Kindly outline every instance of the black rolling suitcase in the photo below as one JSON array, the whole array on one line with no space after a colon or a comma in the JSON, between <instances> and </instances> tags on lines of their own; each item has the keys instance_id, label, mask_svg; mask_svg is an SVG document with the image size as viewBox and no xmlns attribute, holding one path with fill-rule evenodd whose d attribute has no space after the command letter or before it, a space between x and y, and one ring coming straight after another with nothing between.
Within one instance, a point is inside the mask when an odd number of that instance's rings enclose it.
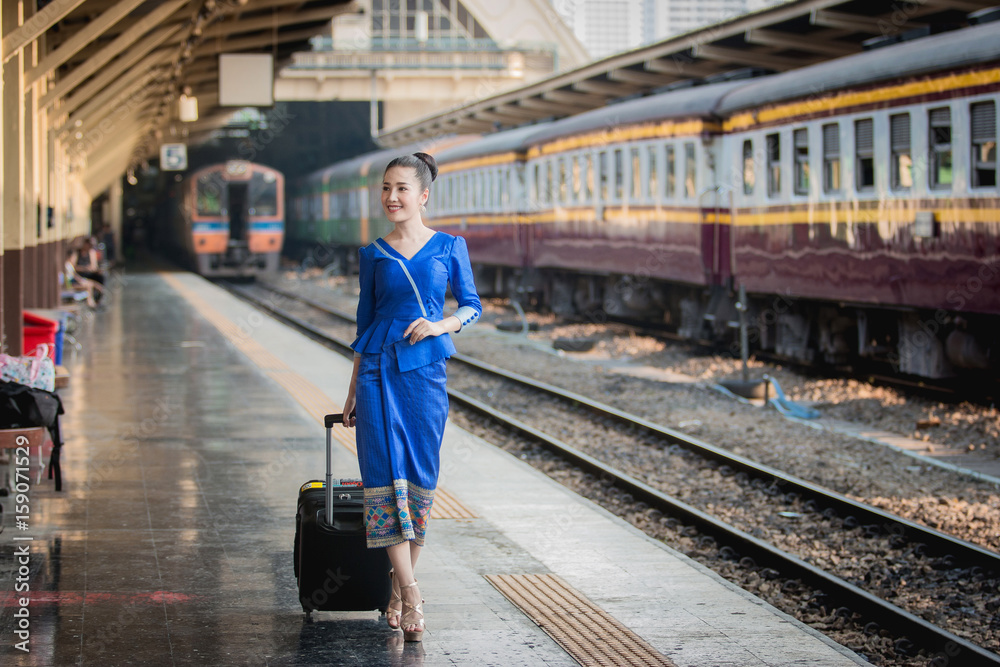
<instances>
[{"instance_id":1,"label":"black rolling suitcase","mask_svg":"<svg viewBox=\"0 0 1000 667\"><path fill-rule=\"evenodd\" d=\"M315 480L302 485L299 493L294 548L294 567L302 609L308 614L315 610L334 611L386 610L391 592L389 573L391 566L385 549L367 549L364 519L363 486L360 480L332 480L332 427L343 420L342 413L325 416L326 434L326 482Z\"/></svg>"}]
</instances>

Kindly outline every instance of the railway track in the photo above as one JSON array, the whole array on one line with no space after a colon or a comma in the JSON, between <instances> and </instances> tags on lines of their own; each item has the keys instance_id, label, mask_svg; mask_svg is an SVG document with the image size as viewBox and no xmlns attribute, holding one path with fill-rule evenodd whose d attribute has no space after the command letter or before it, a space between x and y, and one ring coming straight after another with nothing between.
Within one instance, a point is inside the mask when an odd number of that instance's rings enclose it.
<instances>
[{"instance_id":1,"label":"railway track","mask_svg":"<svg viewBox=\"0 0 1000 667\"><path fill-rule=\"evenodd\" d=\"M807 515L828 526L830 531L854 531L853 542L890 542L895 558L903 554L913 559L915 566L929 563L931 572L963 569L980 577L1000 578L1000 555L790 476L672 430L563 389L520 376L461 355L451 358L476 376L463 382L473 387L483 387L482 393L530 392L532 403L557 402L572 414L588 413L606 426L628 431L630 436L675 456L694 456L703 461L703 466L737 482L750 495L756 495L771 505L771 515L777 505L803 510L792 514ZM759 525L742 531L695 504L683 501L642 480L612 467L605 459L583 451L522 420L510 416L468 393L449 387L452 400L535 443L594 478L620 489L636 503L674 518L713 540L728 557L824 592L830 603L838 605L842 615L857 614L866 620L866 631L885 631L908 642L930 654L957 659L956 665L1000 665L1000 656L946 629L938 626L802 558L775 546ZM230 286L232 291L328 346L349 354L349 344L310 320L314 317L299 315L282 306L294 302L349 323L353 321L351 315L293 294L273 290L268 298L251 295L249 288ZM946 585L946 579L938 579L938 585ZM885 549L873 546L875 554Z\"/></svg>"},{"instance_id":2,"label":"railway track","mask_svg":"<svg viewBox=\"0 0 1000 667\"><path fill-rule=\"evenodd\" d=\"M873 385L895 389L907 394L947 403L968 402L977 405L988 406L994 404L1000 396L1000 378L980 378L972 380L965 378L955 381L930 379L914 376L905 377L893 374L890 362L869 361L862 364L832 364L806 363L790 357L763 350L753 350L751 354L755 360L794 368L800 373L818 378L830 378L853 379ZM628 318L609 318L608 321L627 326L637 334L675 345L682 345L705 354L733 353L732 349L711 340L685 338L662 326L651 326L649 322ZM734 356L740 356L737 348Z\"/></svg>"}]
</instances>

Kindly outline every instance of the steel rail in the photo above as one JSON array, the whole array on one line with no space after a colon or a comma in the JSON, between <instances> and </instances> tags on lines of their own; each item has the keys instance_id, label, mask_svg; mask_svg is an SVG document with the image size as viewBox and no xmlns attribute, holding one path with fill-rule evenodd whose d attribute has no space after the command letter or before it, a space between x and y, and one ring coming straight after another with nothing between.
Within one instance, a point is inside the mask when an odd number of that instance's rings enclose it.
<instances>
[{"instance_id":1,"label":"steel rail","mask_svg":"<svg viewBox=\"0 0 1000 667\"><path fill-rule=\"evenodd\" d=\"M741 555L749 556L757 566L767 565L789 579L797 579L834 597L850 610L872 620L894 634L907 637L914 645L969 667L1000 666L1000 655L968 641L807 562L664 493L572 447L457 390L448 388L449 395L459 403L521 434L578 467L612 483L646 504L696 527L722 545L729 545ZM767 467L763 467L663 427L573 393L499 369L504 377L541 389L589 407L593 405L610 417L639 425L683 446L691 443L707 453L718 452L742 468L744 463L775 478L803 484L812 492L826 495L831 492ZM234 293L338 352L353 354L348 343L271 304L265 303L240 289L226 286ZM271 290L348 321L353 319L326 306L298 296ZM922 531L931 530L871 507L878 516L903 526L911 525ZM490 373L496 367L459 355L458 360ZM997 560L997 555L976 545L969 545ZM953 544L970 544L940 533ZM844 498L852 504L864 506Z\"/></svg>"},{"instance_id":2,"label":"steel rail","mask_svg":"<svg viewBox=\"0 0 1000 667\"><path fill-rule=\"evenodd\" d=\"M695 454L777 486L783 494L792 493L817 502L817 511L832 509L843 518L853 517L865 525L875 525L884 535L904 537L909 543L923 543L925 553L941 556L950 556L955 566L977 567L1000 572L1000 554L970 542L917 523L848 497L767 465L758 463L677 431L563 388L510 371L459 353L451 358L483 372L517 383L532 390L545 393L559 400L582 406L594 413L631 427L637 427L645 433L682 447ZM268 289L349 322L355 321L352 316L308 298L267 287Z\"/></svg>"},{"instance_id":3,"label":"steel rail","mask_svg":"<svg viewBox=\"0 0 1000 667\"><path fill-rule=\"evenodd\" d=\"M702 532L713 537L719 545L729 544L742 555L749 555L757 566L767 565L778 571L782 576L819 588L844 603L847 608L875 621L878 625L894 634L906 636L912 643L930 651L932 655L939 654L956 658L956 663L971 667L1000 665L999 655L964 639L769 544L681 501L667 495L538 430L456 390L449 389L450 396L458 402L531 439L581 469L611 482L638 500L697 527Z\"/></svg>"}]
</instances>

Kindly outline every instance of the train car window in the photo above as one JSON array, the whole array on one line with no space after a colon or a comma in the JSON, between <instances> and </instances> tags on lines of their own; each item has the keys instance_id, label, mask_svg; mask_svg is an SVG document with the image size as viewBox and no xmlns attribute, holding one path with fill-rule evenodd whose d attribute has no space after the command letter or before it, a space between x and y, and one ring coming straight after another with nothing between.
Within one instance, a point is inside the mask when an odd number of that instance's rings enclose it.
<instances>
[{"instance_id":1,"label":"train car window","mask_svg":"<svg viewBox=\"0 0 1000 667\"><path fill-rule=\"evenodd\" d=\"M687 142L684 146L685 152L685 194L687 198L692 199L697 196L697 169L695 143L691 142Z\"/></svg>"},{"instance_id":2,"label":"train car window","mask_svg":"<svg viewBox=\"0 0 1000 667\"><path fill-rule=\"evenodd\" d=\"M532 170L532 174L530 198L533 202L540 202L540 164L535 164Z\"/></svg>"},{"instance_id":3,"label":"train car window","mask_svg":"<svg viewBox=\"0 0 1000 667\"><path fill-rule=\"evenodd\" d=\"M574 156L572 159L572 198L574 202L578 202L580 199L582 191L582 177L581 175L583 156Z\"/></svg>"},{"instance_id":4,"label":"train car window","mask_svg":"<svg viewBox=\"0 0 1000 667\"><path fill-rule=\"evenodd\" d=\"M906 190L911 188L913 184L912 173L911 131L910 113L903 113L890 116L891 185L894 190Z\"/></svg>"},{"instance_id":5,"label":"train car window","mask_svg":"<svg viewBox=\"0 0 1000 667\"><path fill-rule=\"evenodd\" d=\"M616 201L620 201L623 199L624 179L623 153L622 149L615 149L614 154L615 184L614 195Z\"/></svg>"},{"instance_id":6,"label":"train car window","mask_svg":"<svg viewBox=\"0 0 1000 667\"><path fill-rule=\"evenodd\" d=\"M940 189L950 188L953 176L952 153L952 133L950 108L945 107L929 110L929 158L931 167L929 175L931 188Z\"/></svg>"},{"instance_id":7,"label":"train car window","mask_svg":"<svg viewBox=\"0 0 1000 667\"><path fill-rule=\"evenodd\" d=\"M555 165L553 160L548 160L545 166L544 195L544 201L547 203L554 203L555 199L555 191L554 187L555 173Z\"/></svg>"},{"instance_id":8,"label":"train car window","mask_svg":"<svg viewBox=\"0 0 1000 667\"><path fill-rule=\"evenodd\" d=\"M598 178L599 186L599 197L602 202L607 202L609 193L608 188L608 156L606 151L599 152L599 158L597 167L599 172Z\"/></svg>"},{"instance_id":9,"label":"train car window","mask_svg":"<svg viewBox=\"0 0 1000 667\"><path fill-rule=\"evenodd\" d=\"M665 167L664 171L665 175L664 184L665 182L665 195L667 199L671 199L675 196L676 188L675 150L674 145L667 145L665 148Z\"/></svg>"},{"instance_id":10,"label":"train car window","mask_svg":"<svg viewBox=\"0 0 1000 667\"><path fill-rule=\"evenodd\" d=\"M841 190L841 174L839 126L836 122L822 126L823 138L824 192L829 193L835 193Z\"/></svg>"},{"instance_id":11,"label":"train car window","mask_svg":"<svg viewBox=\"0 0 1000 667\"><path fill-rule=\"evenodd\" d=\"M560 158L558 161L559 166L558 187L558 195L560 203L564 204L568 201L567 182L567 176L566 163L564 158Z\"/></svg>"},{"instance_id":12,"label":"train car window","mask_svg":"<svg viewBox=\"0 0 1000 667\"><path fill-rule=\"evenodd\" d=\"M631 197L633 202L639 201L642 197L641 186L641 175L640 152L638 148L632 148L630 153L631 159Z\"/></svg>"},{"instance_id":13,"label":"train car window","mask_svg":"<svg viewBox=\"0 0 1000 667\"><path fill-rule=\"evenodd\" d=\"M511 181L512 171L509 167L503 171L502 198L503 210L508 211L510 210L511 202Z\"/></svg>"},{"instance_id":14,"label":"train car window","mask_svg":"<svg viewBox=\"0 0 1000 667\"><path fill-rule=\"evenodd\" d=\"M538 166L538 179L537 201L539 205L544 203L546 194L545 189L545 181L547 165L542 161Z\"/></svg>"},{"instance_id":15,"label":"train car window","mask_svg":"<svg viewBox=\"0 0 1000 667\"><path fill-rule=\"evenodd\" d=\"M810 179L809 150L808 131L805 127L794 131L793 136L794 158L794 174L793 185L795 193L801 195L808 195L809 191Z\"/></svg>"},{"instance_id":16,"label":"train car window","mask_svg":"<svg viewBox=\"0 0 1000 667\"><path fill-rule=\"evenodd\" d=\"M992 100L987 102L975 103L970 106L972 146L972 187L995 187L997 183L996 175L997 129L996 105Z\"/></svg>"},{"instance_id":17,"label":"train car window","mask_svg":"<svg viewBox=\"0 0 1000 667\"><path fill-rule=\"evenodd\" d=\"M743 193L746 195L752 195L755 185L755 163L753 153L753 144L752 140L748 139L743 142L742 157Z\"/></svg>"},{"instance_id":18,"label":"train car window","mask_svg":"<svg viewBox=\"0 0 1000 667\"><path fill-rule=\"evenodd\" d=\"M490 173L490 200L489 204L490 210L495 210L499 201L498 190L498 179L499 181L497 170L493 169Z\"/></svg>"},{"instance_id":19,"label":"train car window","mask_svg":"<svg viewBox=\"0 0 1000 667\"><path fill-rule=\"evenodd\" d=\"M647 154L648 164L648 198L656 201L659 190L658 185L658 155L657 147L649 145Z\"/></svg>"},{"instance_id":20,"label":"train car window","mask_svg":"<svg viewBox=\"0 0 1000 667\"><path fill-rule=\"evenodd\" d=\"M869 118L855 121L855 166L856 186L858 191L872 190L875 184L874 163L874 153L873 120Z\"/></svg>"},{"instance_id":21,"label":"train car window","mask_svg":"<svg viewBox=\"0 0 1000 667\"><path fill-rule=\"evenodd\" d=\"M583 184L584 182L584 199L589 202L593 196L595 188L594 166L593 161L593 155L588 153L585 158L584 175Z\"/></svg>"},{"instance_id":22,"label":"train car window","mask_svg":"<svg viewBox=\"0 0 1000 667\"><path fill-rule=\"evenodd\" d=\"M767 191L769 197L774 197L780 195L781 191L781 161L780 138L780 134L771 134L766 136L767 156Z\"/></svg>"},{"instance_id":23,"label":"train car window","mask_svg":"<svg viewBox=\"0 0 1000 667\"><path fill-rule=\"evenodd\" d=\"M197 189L196 204L197 214L203 216L215 216L220 215L222 210L223 188L219 181L218 174L210 174L199 177L197 184Z\"/></svg>"}]
</instances>

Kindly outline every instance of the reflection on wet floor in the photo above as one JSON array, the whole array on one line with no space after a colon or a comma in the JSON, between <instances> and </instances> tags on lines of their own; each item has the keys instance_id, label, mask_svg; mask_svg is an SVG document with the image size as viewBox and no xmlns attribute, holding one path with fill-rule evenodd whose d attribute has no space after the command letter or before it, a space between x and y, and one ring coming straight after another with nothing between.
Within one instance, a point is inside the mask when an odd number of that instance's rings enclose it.
<instances>
[{"instance_id":1,"label":"reflection on wet floor","mask_svg":"<svg viewBox=\"0 0 1000 667\"><path fill-rule=\"evenodd\" d=\"M131 277L142 289L126 290L115 308L91 320L79 337L86 347L71 367L71 386L61 392L68 412L63 418L65 491L56 494L49 480L31 486L29 530L19 532L13 522L13 497L3 498L6 528L0 536L2 663L19 665L159 665L182 664L217 665L421 665L424 647L407 645L375 613L317 614L308 622L297 600L292 565L292 542L297 487L321 464L322 432L312 426L285 391L247 365L212 326L179 310L189 308L161 280L141 275ZM18 567L16 548L29 545L28 654L15 648L21 593L15 589Z\"/></svg>"}]
</instances>

